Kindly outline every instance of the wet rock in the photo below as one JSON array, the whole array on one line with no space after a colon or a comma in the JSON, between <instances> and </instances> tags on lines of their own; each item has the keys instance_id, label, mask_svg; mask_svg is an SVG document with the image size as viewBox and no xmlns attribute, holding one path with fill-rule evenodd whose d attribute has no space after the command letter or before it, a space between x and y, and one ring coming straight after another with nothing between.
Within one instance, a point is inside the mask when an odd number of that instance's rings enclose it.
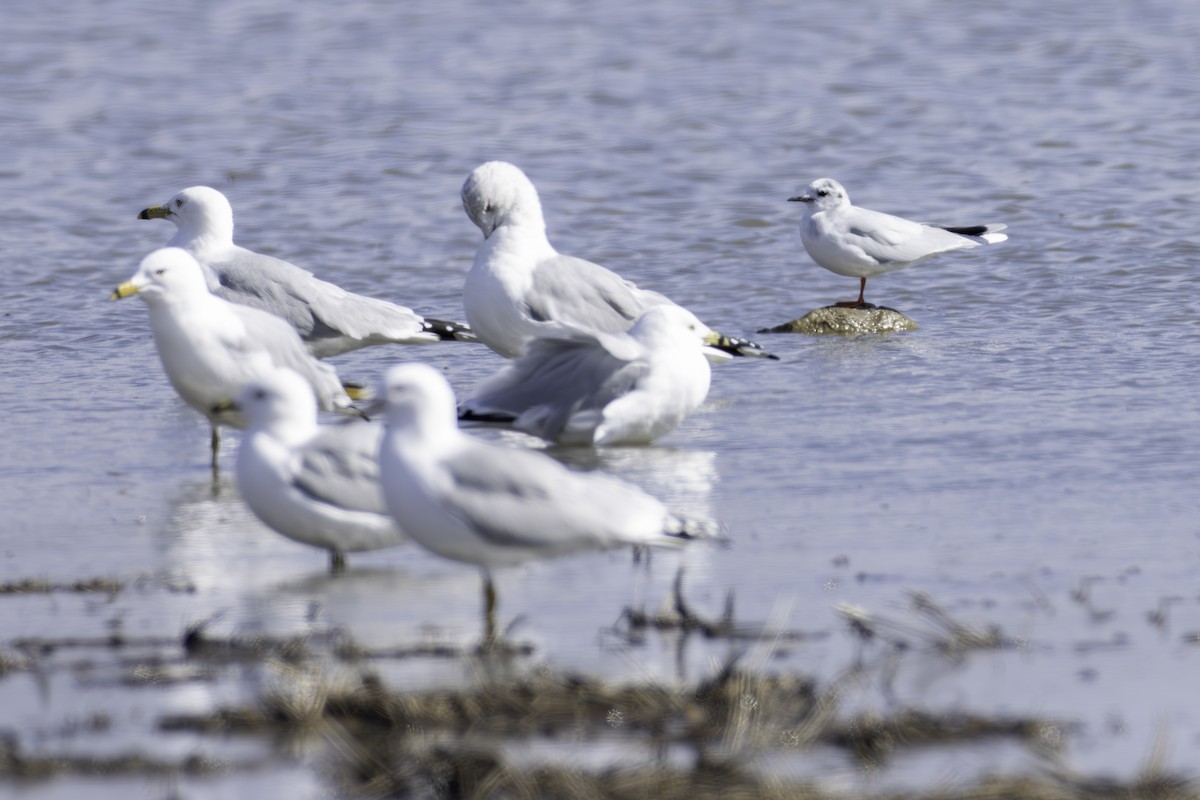
<instances>
[{"instance_id":1,"label":"wet rock","mask_svg":"<svg viewBox=\"0 0 1200 800\"><path fill-rule=\"evenodd\" d=\"M817 309L796 320L771 328L762 329L757 333L798 333L814 335L834 335L851 336L874 333L885 333L914 330L918 327L915 321L895 310L869 305L862 307L846 307L830 306Z\"/></svg>"}]
</instances>

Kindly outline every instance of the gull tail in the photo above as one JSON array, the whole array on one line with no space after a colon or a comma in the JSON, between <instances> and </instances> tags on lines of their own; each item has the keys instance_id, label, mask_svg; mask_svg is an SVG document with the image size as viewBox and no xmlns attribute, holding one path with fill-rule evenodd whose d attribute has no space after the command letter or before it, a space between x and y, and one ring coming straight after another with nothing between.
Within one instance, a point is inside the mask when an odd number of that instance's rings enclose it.
<instances>
[{"instance_id":1,"label":"gull tail","mask_svg":"<svg viewBox=\"0 0 1200 800\"><path fill-rule=\"evenodd\" d=\"M479 342L478 338L467 323L425 318L423 321L422 330L436 335L442 340L450 340L468 342Z\"/></svg>"},{"instance_id":2,"label":"gull tail","mask_svg":"<svg viewBox=\"0 0 1200 800\"><path fill-rule=\"evenodd\" d=\"M736 357L755 357L779 360L779 357L766 350L760 345L748 339L717 334L710 340L706 341L707 346Z\"/></svg>"},{"instance_id":3,"label":"gull tail","mask_svg":"<svg viewBox=\"0 0 1200 800\"><path fill-rule=\"evenodd\" d=\"M1004 224L989 224L985 225L958 227L939 226L946 231L978 240L982 244L989 244L1002 242L1008 239L1006 234L998 233L1008 227Z\"/></svg>"}]
</instances>

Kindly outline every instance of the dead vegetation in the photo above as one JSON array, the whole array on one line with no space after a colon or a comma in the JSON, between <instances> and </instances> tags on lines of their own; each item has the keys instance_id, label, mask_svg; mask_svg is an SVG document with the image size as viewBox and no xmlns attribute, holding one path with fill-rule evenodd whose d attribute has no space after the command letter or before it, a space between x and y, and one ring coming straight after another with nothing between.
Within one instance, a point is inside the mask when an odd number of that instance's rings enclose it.
<instances>
[{"instance_id":1,"label":"dead vegetation","mask_svg":"<svg viewBox=\"0 0 1200 800\"><path fill-rule=\"evenodd\" d=\"M956 663L978 651L1025 646L996 628L963 623L925 594L912 594L907 617L886 617L849 606L839 608L848 630L861 644L859 658L839 679L821 683L795 672L773 673L741 662L753 643L801 643L829 633L802 634L779 625L749 625L736 620L731 596L718 618L704 618L684 600L680 577L670 598L655 614L627 610L612 632L633 646L655 632L729 640L739 651L700 682L610 681L529 663L533 648L513 642L485 650L436 640L372 651L339 630L289 637L214 635L210 621L190 625L179 639L137 639L115 635L63 640L8 641L0 670L46 671L46 658L63 649L92 647L108 655L108 669L124 687L217 679L224 669L252 665L270 678L257 702L197 714L160 717L155 734L256 737L274 744L276 759L313 752L331 794L347 797L514 798L519 797L622 798L788 798L832 800L864 796L762 767L767 760L800 758L819 750L841 753L848 770L873 774L921 748L980 746L1002 743L1024 749L1043 767L1036 775L978 776L968 786L932 787L919 794L877 793L877 800L1030 798L1036 800L1129 799L1200 800L1200 789L1188 778L1166 773L1153 753L1141 775L1125 783L1072 775L1061 758L1074 731L1070 721L961 712L938 713L886 701L883 710L847 713L842 703L854 687L885 677L905 653L921 650ZM200 781L217 773L267 768L271 757L233 764L197 754L176 762L137 754L110 756L25 754L15 733L0 733L0 781L46 780L58 776L181 776ZM387 685L373 670L381 660L438 659L474 668L475 680L462 685L401 691ZM566 748L608 754L579 763L555 754ZM872 666L861 655L872 648L886 657Z\"/></svg>"}]
</instances>

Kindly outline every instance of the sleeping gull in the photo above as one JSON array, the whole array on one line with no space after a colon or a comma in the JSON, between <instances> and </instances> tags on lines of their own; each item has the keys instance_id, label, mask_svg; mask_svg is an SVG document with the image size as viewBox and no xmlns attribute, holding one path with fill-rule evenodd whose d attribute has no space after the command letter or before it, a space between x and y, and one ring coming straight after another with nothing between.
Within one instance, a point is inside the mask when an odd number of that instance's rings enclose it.
<instances>
[{"instance_id":1,"label":"sleeping gull","mask_svg":"<svg viewBox=\"0 0 1200 800\"><path fill-rule=\"evenodd\" d=\"M111 301L137 294L147 305L156 348L169 381L184 401L208 418L212 425L212 458L216 470L219 442L218 423L243 427L241 416L216 411L217 404L234 399L245 385L271 367L286 366L298 372L308 382L322 410L349 410L350 400L333 367L315 359L305 347L296 331L279 317L264 311L228 302L209 292L201 267L187 251L172 247L155 250L143 259L137 272L110 295Z\"/></svg>"},{"instance_id":2,"label":"sleeping gull","mask_svg":"<svg viewBox=\"0 0 1200 800\"><path fill-rule=\"evenodd\" d=\"M674 303L662 294L640 288L598 264L557 252L547 239L541 206L535 186L519 168L506 162L494 161L477 166L466 180L461 190L464 211L484 236L464 285L463 304L472 331L491 349L509 358L522 354L529 339L547 334L556 335L562 323L594 334L626 331L650 306ZM730 339L720 350L740 349L743 355L768 355L756 344L743 339ZM708 353L714 361L728 360L730 353L712 350Z\"/></svg>"},{"instance_id":3,"label":"sleeping gull","mask_svg":"<svg viewBox=\"0 0 1200 800\"><path fill-rule=\"evenodd\" d=\"M243 248L233 242L233 211L225 195L207 186L195 186L177 193L163 205L146 208L139 213L139 219L167 219L178 227L167 245L187 249L201 264L212 292L235 303L260 308L284 318L297 329L313 354L320 358L341 354L364 346L389 343L424 344L446 339L475 340L466 324L424 318L404 306L348 292L284 260Z\"/></svg>"},{"instance_id":4,"label":"sleeping gull","mask_svg":"<svg viewBox=\"0 0 1200 800\"><path fill-rule=\"evenodd\" d=\"M648 443L670 432L704 401L709 389L711 371L703 349L721 338L683 307L668 304L649 307L628 332L607 333L571 332L531 339L522 355L508 362L499 372L483 381L460 406L460 419L511 422L518 429L560 444L604 445Z\"/></svg>"},{"instance_id":5,"label":"sleeping gull","mask_svg":"<svg viewBox=\"0 0 1200 800\"><path fill-rule=\"evenodd\" d=\"M1008 227L1002 224L955 227L933 226L853 205L843 187L834 179L822 178L811 183L805 194L788 199L806 205L800 225L801 240L806 251L817 264L837 274L860 278L860 293L857 301L844 301L836 304L843 307L870 306L864 302L865 285L868 277L904 267L939 253L1005 241L1007 236L998 232Z\"/></svg>"},{"instance_id":6,"label":"sleeping gull","mask_svg":"<svg viewBox=\"0 0 1200 800\"><path fill-rule=\"evenodd\" d=\"M408 540L386 508L379 481L378 456L383 429L379 423L361 422L318 425L315 399L306 381L292 369L278 368L267 371L243 389L235 404L246 420L246 431L239 446L236 463L237 484L244 501L261 521L290 539L330 551L333 571L344 567L344 553L386 548Z\"/></svg>"},{"instance_id":7,"label":"sleeping gull","mask_svg":"<svg viewBox=\"0 0 1200 800\"><path fill-rule=\"evenodd\" d=\"M392 367L385 375L386 429L380 453L380 470L387 507L413 540L439 555L482 567L488 640L494 639L495 593L490 569L531 559L627 545L674 545L706 533L671 513L661 502L628 483L602 474L573 472L543 453L500 446L476 439L458 430L453 390L439 372L428 364L410 363Z\"/></svg>"}]
</instances>

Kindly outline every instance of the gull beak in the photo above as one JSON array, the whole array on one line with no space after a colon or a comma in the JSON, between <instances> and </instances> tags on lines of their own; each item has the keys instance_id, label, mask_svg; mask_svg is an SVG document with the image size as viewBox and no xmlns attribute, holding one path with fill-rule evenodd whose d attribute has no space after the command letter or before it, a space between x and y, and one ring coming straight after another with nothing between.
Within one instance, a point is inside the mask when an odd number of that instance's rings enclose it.
<instances>
[{"instance_id":1,"label":"gull beak","mask_svg":"<svg viewBox=\"0 0 1200 800\"><path fill-rule=\"evenodd\" d=\"M704 337L703 343L719 353L706 352L710 362L717 363L727 360L731 357L755 357L779 360L779 357L765 350L758 344L746 339L728 337L714 331Z\"/></svg>"},{"instance_id":2,"label":"gull beak","mask_svg":"<svg viewBox=\"0 0 1200 800\"><path fill-rule=\"evenodd\" d=\"M222 400L210 407L210 416L214 417L218 417L225 414L234 413L239 413L241 409L237 402L233 400Z\"/></svg>"},{"instance_id":3,"label":"gull beak","mask_svg":"<svg viewBox=\"0 0 1200 800\"><path fill-rule=\"evenodd\" d=\"M810 195L804 195L788 198L788 201L795 202L809 203L813 202L814 198Z\"/></svg>"},{"instance_id":4,"label":"gull beak","mask_svg":"<svg viewBox=\"0 0 1200 800\"><path fill-rule=\"evenodd\" d=\"M152 206L142 210L138 215L138 219L164 219L169 217L172 213L168 207L162 206Z\"/></svg>"},{"instance_id":5,"label":"gull beak","mask_svg":"<svg viewBox=\"0 0 1200 800\"><path fill-rule=\"evenodd\" d=\"M113 301L123 299L137 293L141 289L131 281L126 281L117 286L115 290L109 295L109 300Z\"/></svg>"}]
</instances>

